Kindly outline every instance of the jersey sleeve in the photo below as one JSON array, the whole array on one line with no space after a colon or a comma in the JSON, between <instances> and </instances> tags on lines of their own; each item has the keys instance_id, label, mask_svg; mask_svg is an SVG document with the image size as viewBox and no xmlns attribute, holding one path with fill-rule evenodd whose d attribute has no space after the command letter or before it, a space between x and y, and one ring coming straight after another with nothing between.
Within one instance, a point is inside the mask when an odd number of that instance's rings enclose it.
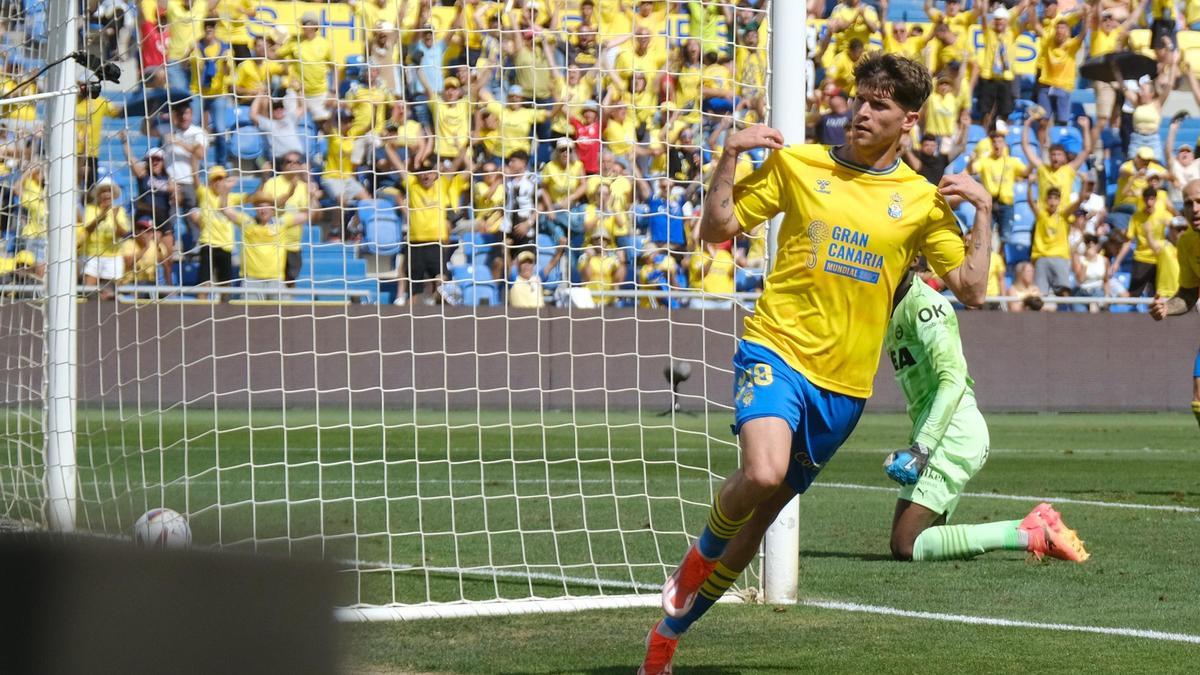
<instances>
[{"instance_id":1,"label":"jersey sleeve","mask_svg":"<svg viewBox=\"0 0 1200 675\"><path fill-rule=\"evenodd\" d=\"M957 321L953 309L947 301L931 293L923 293L920 301L912 314L916 328L916 334L929 358L929 364L935 373L937 389L931 404L929 413L924 422L914 435L914 440L930 449L936 448L940 443L968 386L967 368L961 345Z\"/></svg>"},{"instance_id":2,"label":"jersey sleeve","mask_svg":"<svg viewBox=\"0 0 1200 675\"><path fill-rule=\"evenodd\" d=\"M1196 238L1188 236L1187 242L1181 239L1176 249L1176 253L1180 265L1179 288L1184 289L1194 289L1200 287L1200 243Z\"/></svg>"},{"instance_id":3,"label":"jersey sleeve","mask_svg":"<svg viewBox=\"0 0 1200 675\"><path fill-rule=\"evenodd\" d=\"M925 235L921 245L921 251L936 274L944 279L947 274L961 265L965 256L965 248L961 229L956 217L943 197L935 193L934 197L935 203L930 212Z\"/></svg>"},{"instance_id":4,"label":"jersey sleeve","mask_svg":"<svg viewBox=\"0 0 1200 675\"><path fill-rule=\"evenodd\" d=\"M742 230L749 231L783 211L786 205L785 201L786 197L783 187L784 177L779 151L776 151L756 170L736 183L733 190L734 214Z\"/></svg>"}]
</instances>

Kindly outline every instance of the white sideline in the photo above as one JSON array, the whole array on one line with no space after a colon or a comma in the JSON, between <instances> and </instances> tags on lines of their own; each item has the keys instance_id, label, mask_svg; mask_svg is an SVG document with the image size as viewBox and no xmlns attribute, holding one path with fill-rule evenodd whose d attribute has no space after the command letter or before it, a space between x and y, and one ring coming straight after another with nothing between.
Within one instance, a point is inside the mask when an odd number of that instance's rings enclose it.
<instances>
[{"instance_id":1,"label":"white sideline","mask_svg":"<svg viewBox=\"0 0 1200 675\"><path fill-rule=\"evenodd\" d=\"M424 567L429 572L556 581L566 584L577 584L650 592L638 595L585 597L429 604L350 607L335 609L335 617L340 622L358 622L496 616L535 613L557 613L583 610L659 606L658 585L632 581L610 580L491 568ZM801 605L815 608L965 624L1099 634L1194 644L1200 644L1200 635L1130 628L1040 622L993 617L918 611L835 600L800 599ZM380 561L340 560L338 562L364 567L417 570L411 566ZM722 598L721 602L739 603L744 601L740 595L730 594Z\"/></svg>"},{"instance_id":2,"label":"white sideline","mask_svg":"<svg viewBox=\"0 0 1200 675\"><path fill-rule=\"evenodd\" d=\"M904 610L895 608L838 601L830 601L809 599L800 601L803 605L817 608L884 615L976 625L1040 629L1064 632L1077 632L1140 638L1194 644L1200 644L1200 635L1118 627L1110 627L1038 622L978 616Z\"/></svg>"},{"instance_id":3,"label":"white sideline","mask_svg":"<svg viewBox=\"0 0 1200 675\"><path fill-rule=\"evenodd\" d=\"M965 492L960 496L981 499L991 499L1035 503L1046 502L1087 506L1181 513L1200 513L1200 507L1195 507L1089 500L1051 496L1012 495L1001 493ZM288 481L267 480L249 481L244 480L220 481L224 485L282 485L303 486L416 484L414 479L374 480L352 480L334 479L319 481L297 479ZM642 485L647 481L640 479L616 478L568 478L549 481L571 484L603 485L607 484ZM857 490L879 492L896 492L894 487L835 482L817 482L812 485L818 488ZM186 485L217 485L218 481L206 478L200 479L168 481L164 487ZM480 480L462 480L446 481L439 478L431 478L420 482L434 484L479 485ZM719 480L683 476L674 478L674 482L687 483L713 482ZM516 479L516 485L545 485L548 481L544 479ZM488 481L510 485L515 481L489 478ZM107 484L106 481L84 481L87 484ZM444 498L451 495L438 495L430 498Z\"/></svg>"},{"instance_id":4,"label":"white sideline","mask_svg":"<svg viewBox=\"0 0 1200 675\"><path fill-rule=\"evenodd\" d=\"M1057 497L1014 495L998 493L987 493L965 492L960 495L966 497L1028 502L1049 502L1057 504L1069 504L1104 507L1187 513L1200 513L1200 508L1180 506L1114 502ZM814 483L814 487L892 492L895 488L883 486L876 486L847 483L819 483Z\"/></svg>"}]
</instances>

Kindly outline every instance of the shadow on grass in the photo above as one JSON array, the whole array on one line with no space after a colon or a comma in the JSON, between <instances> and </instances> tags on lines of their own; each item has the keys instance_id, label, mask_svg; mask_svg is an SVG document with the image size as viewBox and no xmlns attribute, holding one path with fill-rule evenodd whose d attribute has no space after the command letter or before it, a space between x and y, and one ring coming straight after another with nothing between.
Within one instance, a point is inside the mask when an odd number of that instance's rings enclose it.
<instances>
[{"instance_id":1,"label":"shadow on grass","mask_svg":"<svg viewBox=\"0 0 1200 675\"><path fill-rule=\"evenodd\" d=\"M830 558L856 560L870 562L889 561L893 561L892 555L873 553L856 553L836 551L823 551L803 550L800 551L801 558Z\"/></svg>"}]
</instances>

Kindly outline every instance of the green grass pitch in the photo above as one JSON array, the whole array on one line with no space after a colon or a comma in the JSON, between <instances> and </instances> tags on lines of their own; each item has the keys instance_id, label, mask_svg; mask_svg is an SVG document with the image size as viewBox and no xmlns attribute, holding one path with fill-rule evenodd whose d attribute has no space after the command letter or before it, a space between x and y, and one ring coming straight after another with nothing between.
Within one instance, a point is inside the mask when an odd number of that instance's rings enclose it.
<instances>
[{"instance_id":1,"label":"green grass pitch","mask_svg":"<svg viewBox=\"0 0 1200 675\"><path fill-rule=\"evenodd\" d=\"M344 601L370 604L628 592L629 586L655 586L683 553L684 533L698 531L717 480L736 465L727 413L671 419L633 413L426 412L319 411L189 412L147 416L107 409L80 412L84 517L93 529L124 530L144 509L161 503L189 512L196 541L369 562L370 572L345 576ZM1020 518L1036 503L1004 496L1042 496L1107 504L1059 503L1066 522L1078 530L1094 557L1085 564L1032 564L1016 553L995 553L959 563L903 564L888 560L887 536L895 496L880 467L884 451L904 444L909 426L903 415L869 414L801 503L801 597L914 610L1058 624L1124 628L1200 635L1200 436L1190 415L991 415L992 455L955 514L957 523ZM719 605L684 638L676 661L679 673L898 672L1195 672L1200 645L1060 630L986 626L800 606L784 607ZM349 673L632 673L641 659L643 635L659 614L653 608L568 614L344 626ZM1112 504L1182 507L1178 510L1123 508Z\"/></svg>"}]
</instances>

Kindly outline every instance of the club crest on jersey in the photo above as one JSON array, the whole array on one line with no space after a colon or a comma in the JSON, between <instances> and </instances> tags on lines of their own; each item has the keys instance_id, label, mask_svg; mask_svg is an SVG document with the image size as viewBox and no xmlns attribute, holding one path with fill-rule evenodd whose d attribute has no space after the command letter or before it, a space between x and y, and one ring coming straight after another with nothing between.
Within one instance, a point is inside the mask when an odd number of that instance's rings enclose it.
<instances>
[{"instance_id":1,"label":"club crest on jersey","mask_svg":"<svg viewBox=\"0 0 1200 675\"><path fill-rule=\"evenodd\" d=\"M816 192L823 194L831 194L830 187L832 181L825 179L817 179L816 182Z\"/></svg>"},{"instance_id":2,"label":"club crest on jersey","mask_svg":"<svg viewBox=\"0 0 1200 675\"><path fill-rule=\"evenodd\" d=\"M888 215L894 219L899 219L903 216L902 205L902 199L899 193L893 193L890 198L891 200L888 209Z\"/></svg>"}]
</instances>

